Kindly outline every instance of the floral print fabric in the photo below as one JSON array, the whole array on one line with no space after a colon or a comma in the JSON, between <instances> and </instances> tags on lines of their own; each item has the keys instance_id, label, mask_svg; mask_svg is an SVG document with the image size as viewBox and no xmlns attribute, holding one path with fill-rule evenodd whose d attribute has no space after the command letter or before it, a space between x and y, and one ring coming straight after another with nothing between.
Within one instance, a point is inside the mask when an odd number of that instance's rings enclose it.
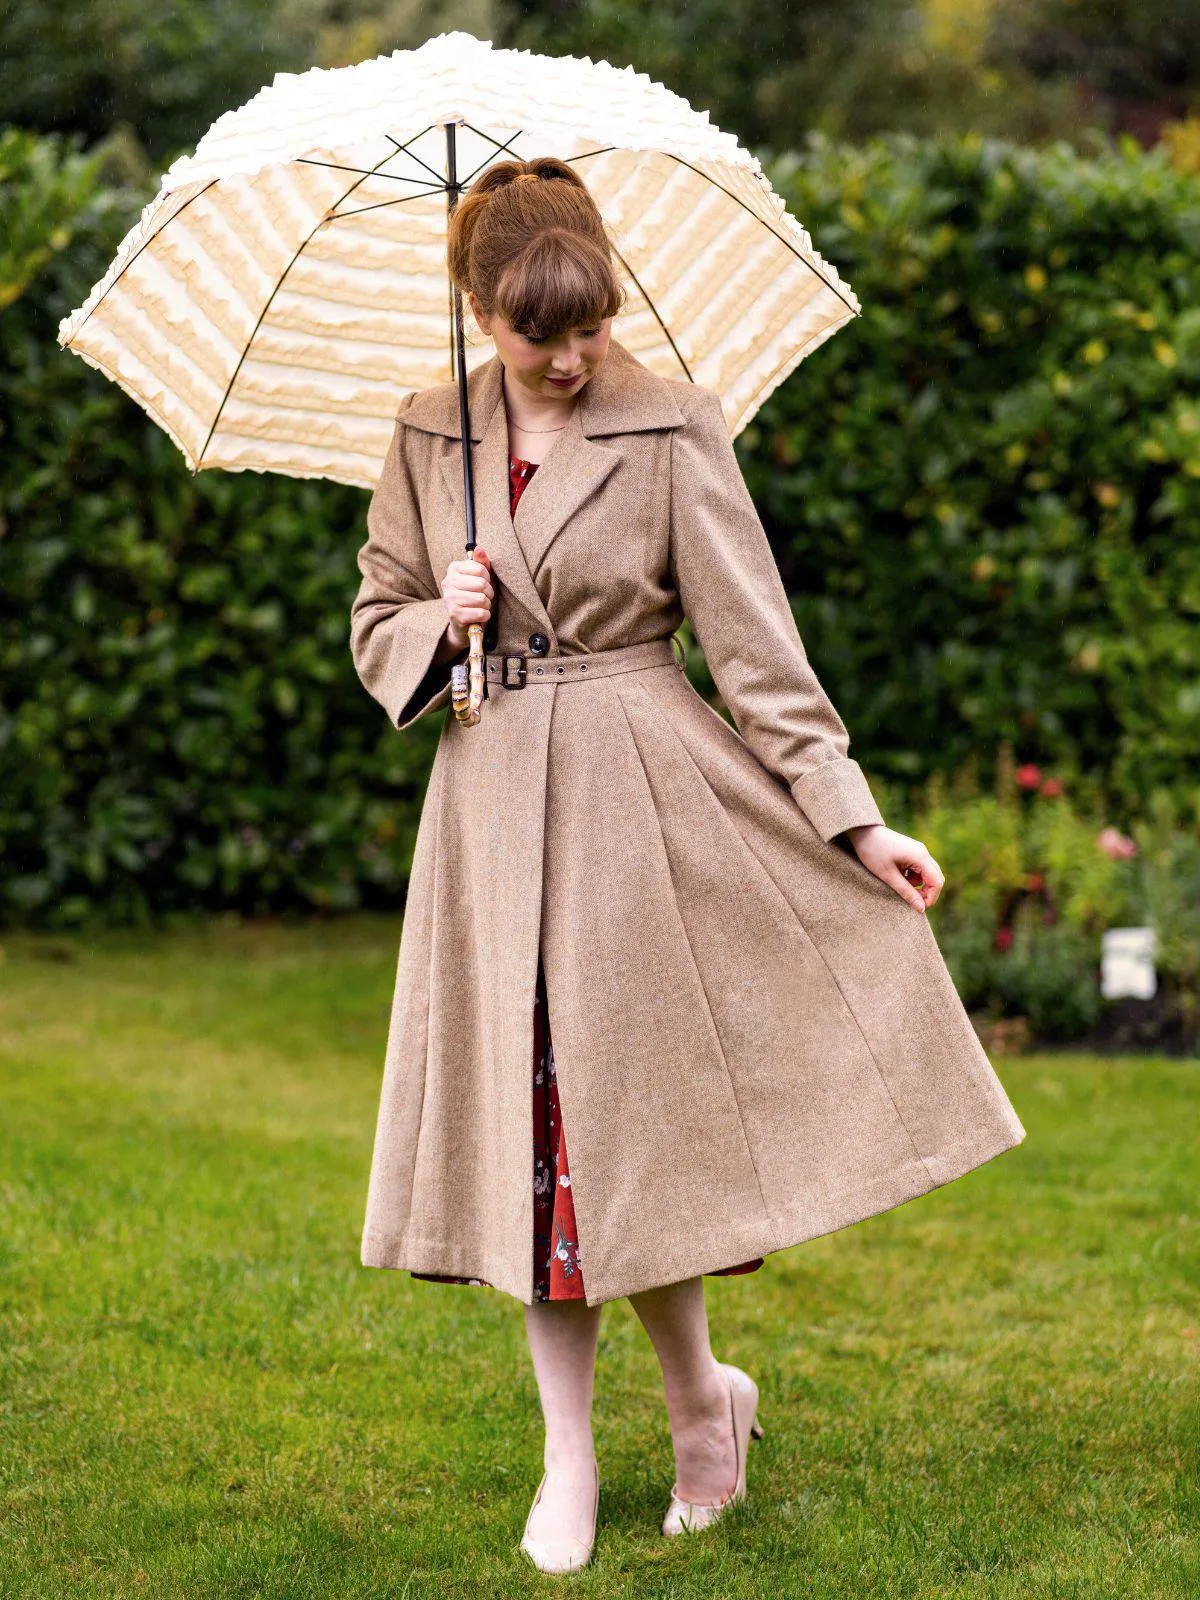
<instances>
[{"instance_id":1,"label":"floral print fabric","mask_svg":"<svg viewBox=\"0 0 1200 1600\"><path fill-rule=\"evenodd\" d=\"M510 509L510 515L514 515L522 492L536 471L538 464L514 457L510 453L509 462Z\"/></svg>"},{"instance_id":2,"label":"floral print fabric","mask_svg":"<svg viewBox=\"0 0 1200 1600\"><path fill-rule=\"evenodd\" d=\"M543 973L540 960L534 1010L534 1297L537 1301L585 1298L568 1161L562 1123Z\"/></svg>"},{"instance_id":3,"label":"floral print fabric","mask_svg":"<svg viewBox=\"0 0 1200 1600\"><path fill-rule=\"evenodd\" d=\"M585 1294L569 1169L557 1084L543 968L539 959L534 1005L532 1081L533 1097L533 1269L535 1301L584 1300ZM539 464L509 456L510 511L514 514L521 495ZM489 1286L485 1279L413 1272L411 1276L435 1282ZM713 1272L712 1276L737 1275L753 1272L763 1265L763 1257Z\"/></svg>"}]
</instances>

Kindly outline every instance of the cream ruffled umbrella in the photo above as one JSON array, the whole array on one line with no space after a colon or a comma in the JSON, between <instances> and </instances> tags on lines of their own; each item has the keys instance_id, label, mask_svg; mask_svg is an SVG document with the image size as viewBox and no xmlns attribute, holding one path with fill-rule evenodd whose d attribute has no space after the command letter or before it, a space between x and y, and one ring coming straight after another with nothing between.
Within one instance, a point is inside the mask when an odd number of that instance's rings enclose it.
<instances>
[{"instance_id":1,"label":"cream ruffled umbrella","mask_svg":"<svg viewBox=\"0 0 1200 1600\"><path fill-rule=\"evenodd\" d=\"M446 222L460 193L494 160L554 155L577 166L604 217L628 296L613 332L649 369L704 384L720 395L732 437L800 361L859 311L858 300L775 194L755 158L680 97L629 67L501 49L462 31L353 66L285 75L212 125L191 156L176 160L84 303L61 322L57 340L120 384L175 440L192 469L266 470L372 487L378 478L403 395L457 377L465 411L465 373L492 353L482 340L464 343L461 306L446 271ZM470 452L465 450L467 550L475 543ZM480 633L472 642L472 688L481 693Z\"/></svg>"}]
</instances>

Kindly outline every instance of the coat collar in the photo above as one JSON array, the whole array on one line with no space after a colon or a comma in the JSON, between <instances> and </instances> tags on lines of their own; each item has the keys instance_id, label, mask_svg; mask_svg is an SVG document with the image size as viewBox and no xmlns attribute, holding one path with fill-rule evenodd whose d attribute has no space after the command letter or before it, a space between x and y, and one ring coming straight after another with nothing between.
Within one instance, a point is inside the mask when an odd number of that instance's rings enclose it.
<instances>
[{"instance_id":1,"label":"coat collar","mask_svg":"<svg viewBox=\"0 0 1200 1600\"><path fill-rule=\"evenodd\" d=\"M619 434L683 426L685 421L668 382L654 374L614 339L603 363L583 389L566 426L522 496L515 520L509 514L508 429L502 386L503 367L497 354L468 373L477 538L491 559L495 576L557 650L557 636L535 577L553 541L579 507L598 490L620 461ZM457 386L450 382L418 393L401 415L405 425L454 442L441 451L439 466L458 526L466 528Z\"/></svg>"},{"instance_id":2,"label":"coat collar","mask_svg":"<svg viewBox=\"0 0 1200 1600\"><path fill-rule=\"evenodd\" d=\"M573 414L584 437L595 438L625 433L682 426L685 420L674 398L670 384L652 372L618 341L612 338L606 358L582 390ZM457 440L461 437L457 386L451 381L420 392L412 400L403 418L406 425ZM497 353L467 373L472 440L482 441L501 399L503 368Z\"/></svg>"}]
</instances>

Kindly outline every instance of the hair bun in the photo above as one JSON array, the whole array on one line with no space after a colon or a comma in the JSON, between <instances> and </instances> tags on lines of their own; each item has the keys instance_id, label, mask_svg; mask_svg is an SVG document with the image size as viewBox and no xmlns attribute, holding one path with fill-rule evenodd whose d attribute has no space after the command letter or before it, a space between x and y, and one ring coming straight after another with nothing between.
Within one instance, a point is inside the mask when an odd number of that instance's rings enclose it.
<instances>
[{"instance_id":1,"label":"hair bun","mask_svg":"<svg viewBox=\"0 0 1200 1600\"><path fill-rule=\"evenodd\" d=\"M536 172L526 172L519 173L514 181L518 182L528 180L535 181L539 181L540 174Z\"/></svg>"}]
</instances>

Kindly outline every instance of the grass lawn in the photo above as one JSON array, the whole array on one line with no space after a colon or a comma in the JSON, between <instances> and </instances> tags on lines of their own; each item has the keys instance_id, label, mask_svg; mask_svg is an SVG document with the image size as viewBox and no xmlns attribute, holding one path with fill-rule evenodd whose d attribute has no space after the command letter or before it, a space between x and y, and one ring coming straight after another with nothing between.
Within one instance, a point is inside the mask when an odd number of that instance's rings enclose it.
<instances>
[{"instance_id":1,"label":"grass lawn","mask_svg":"<svg viewBox=\"0 0 1200 1600\"><path fill-rule=\"evenodd\" d=\"M639 1597L1014 1597L1197 1597L1200 1593L1197 1353L1200 1342L1200 1062L1046 1055L998 1063L1029 1136L1022 1146L953 1184L877 1218L777 1255L754 1277L708 1281L715 1350L758 1378L766 1437L751 1448L748 1501L694 1540L658 1535L673 1472L655 1360L627 1301L604 1309L595 1407L602 1490L596 1561L582 1575L542 1577L515 1548L541 1469L541 1426L518 1301L493 1290L433 1285L359 1266L358 1247L399 927L395 919L359 917L326 926L209 926L159 937L5 941L0 987L0 1593L7 1600L77 1597L458 1597L572 1592Z\"/></svg>"}]
</instances>

